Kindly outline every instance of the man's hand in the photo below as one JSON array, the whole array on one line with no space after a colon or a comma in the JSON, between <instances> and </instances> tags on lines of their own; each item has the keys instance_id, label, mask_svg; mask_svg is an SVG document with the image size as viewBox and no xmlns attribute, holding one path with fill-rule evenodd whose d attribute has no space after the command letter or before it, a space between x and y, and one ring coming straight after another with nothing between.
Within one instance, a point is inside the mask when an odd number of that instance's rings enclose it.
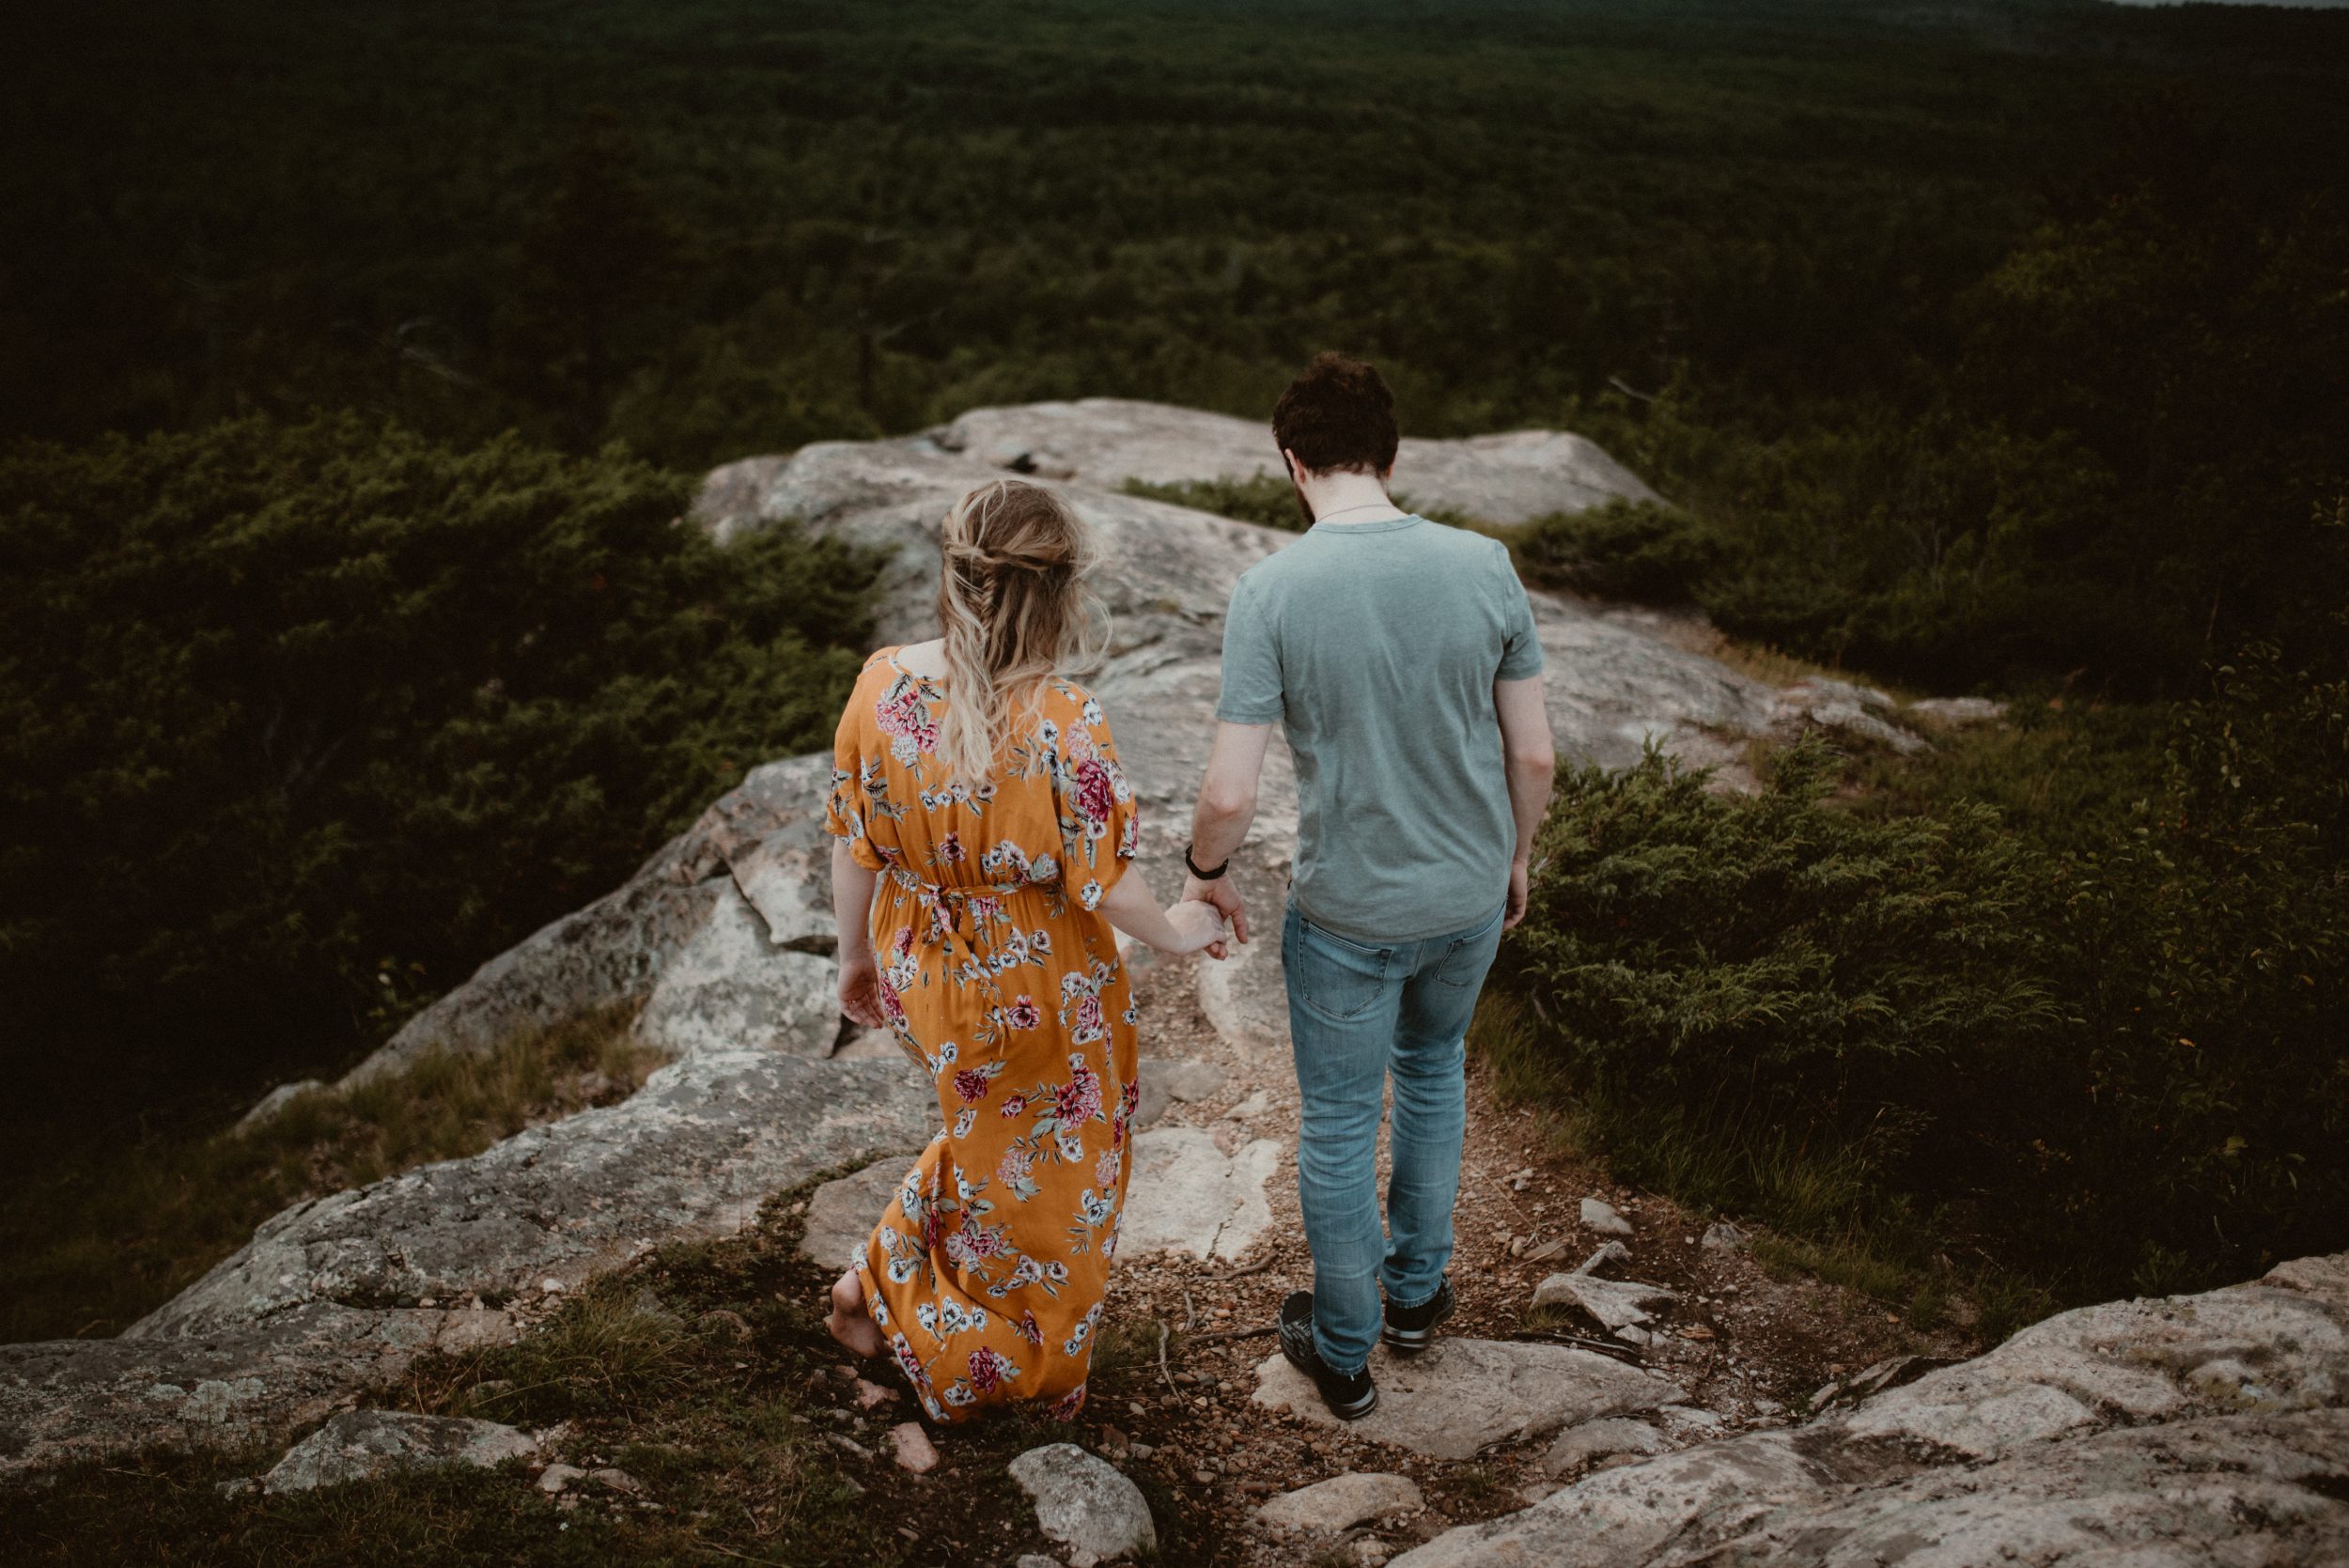
<instances>
[{"instance_id":1,"label":"man's hand","mask_svg":"<svg viewBox=\"0 0 2349 1568\"><path fill-rule=\"evenodd\" d=\"M1515 928L1524 918L1528 908L1530 874L1528 861L1518 858L1512 861L1503 924L1503 930Z\"/></svg>"},{"instance_id":2,"label":"man's hand","mask_svg":"<svg viewBox=\"0 0 2349 1568\"><path fill-rule=\"evenodd\" d=\"M1235 938L1243 944L1249 940L1247 917L1243 899L1228 875L1210 881L1188 876L1181 899L1211 905L1231 924Z\"/></svg>"},{"instance_id":3,"label":"man's hand","mask_svg":"<svg viewBox=\"0 0 2349 1568\"><path fill-rule=\"evenodd\" d=\"M879 981L874 957L868 953L859 957L846 957L841 962L838 994L842 1012L853 1021L865 1028L882 1028L886 1022L879 1000Z\"/></svg>"}]
</instances>

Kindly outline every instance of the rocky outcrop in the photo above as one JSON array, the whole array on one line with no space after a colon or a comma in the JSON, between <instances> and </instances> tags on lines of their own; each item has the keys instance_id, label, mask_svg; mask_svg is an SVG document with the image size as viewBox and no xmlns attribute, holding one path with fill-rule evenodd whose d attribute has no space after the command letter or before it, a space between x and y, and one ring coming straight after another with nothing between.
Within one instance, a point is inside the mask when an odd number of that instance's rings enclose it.
<instances>
[{"instance_id":1,"label":"rocky outcrop","mask_svg":"<svg viewBox=\"0 0 2349 1568\"><path fill-rule=\"evenodd\" d=\"M480 1155L297 1206L265 1224L250 1245L117 1341L0 1346L0 1472L109 1447L279 1431L316 1421L425 1350L495 1341L515 1331L503 1302L578 1281L665 1240L739 1226L769 1191L925 1141L935 1105L897 1054L846 1041L836 1008L825 839L817 816L831 760L821 753L760 766L615 891L490 960L346 1078L345 1085L400 1069L433 1048L471 1050L597 1007L632 1006L639 1035L675 1059L628 1102L529 1130ZM1119 493L1125 480L1244 476L1271 457L1260 426L1155 405L1092 400L975 411L937 432L888 442L821 443L719 469L705 484L693 520L722 542L794 517L820 534L886 551L876 628L885 643L931 635L938 520L961 493L1010 469L1050 477L1099 533L1116 639L1094 684L1111 713L1143 809L1145 864L1167 882L1211 736L1223 606L1239 573L1295 536ZM1882 706L1846 691L1782 690L1663 640L1639 618L1538 594L1551 716L1568 762L1629 763L1651 739L1739 779L1742 742L1830 709L1891 723ZM1649 492L1589 443L1556 433L1525 432L1462 442L1407 442L1394 483L1407 497L1504 521ZM1185 1178L1197 1201L1154 1239L1146 1223L1130 1240L1235 1258L1269 1219L1261 1194L1274 1146L1244 1142L1233 1156L1185 1128L1144 1132L1140 1155L1161 1186ZM1201 1005L1221 1033L1253 1052L1286 1048L1277 941L1258 939L1234 963L1203 967ZM1268 933L1295 842L1294 788L1284 752L1275 745L1253 833L1234 872Z\"/></svg>"},{"instance_id":2,"label":"rocky outcrop","mask_svg":"<svg viewBox=\"0 0 2349 1568\"><path fill-rule=\"evenodd\" d=\"M1680 1388L1651 1373L1590 1351L1552 1344L1442 1336L1423 1354L1397 1358L1381 1345L1373 1350L1369 1365L1381 1395L1377 1409L1346 1426L1351 1435L1442 1459L1466 1460L1497 1444L1536 1438L1586 1421L1655 1409L1684 1397ZM1258 1365L1253 1402L1322 1426L1338 1424L1306 1376L1277 1353Z\"/></svg>"},{"instance_id":3,"label":"rocky outcrop","mask_svg":"<svg viewBox=\"0 0 2349 1568\"><path fill-rule=\"evenodd\" d=\"M1109 397L972 411L928 436L935 444L998 469L1112 490L1130 481L1156 484L1280 474L1280 461L1267 423L1164 405ZM1392 487L1409 505L1455 512L1494 523L1513 524L1544 515L1579 512L1613 500L1656 501L1661 498L1596 444L1564 431L1524 430L1453 440L1405 438L1398 452Z\"/></svg>"},{"instance_id":4,"label":"rocky outcrop","mask_svg":"<svg viewBox=\"0 0 2349 1568\"><path fill-rule=\"evenodd\" d=\"M371 1478L402 1469L458 1465L487 1468L512 1459L528 1459L537 1453L536 1441L516 1428L483 1421L377 1410L353 1411L339 1414L287 1452L261 1479L262 1491L273 1494L302 1491Z\"/></svg>"},{"instance_id":5,"label":"rocky outcrop","mask_svg":"<svg viewBox=\"0 0 2349 1568\"><path fill-rule=\"evenodd\" d=\"M933 636L937 523L956 498L1009 469L1054 483L1097 531L1105 555L1097 584L1115 620L1112 656L1092 681L1116 724L1123 760L1143 801L1147 859L1167 865L1179 846L1213 727L1223 608L1240 573L1295 536L1119 493L1123 481L1242 476L1270 459L1262 426L1164 405L1092 399L972 411L935 432L886 442L814 443L786 458L754 458L713 472L695 505L694 520L723 542L796 518L818 533L888 552L878 594L876 637L886 644ZM747 1045L823 1056L841 1042L832 991L827 844L817 813L830 759L817 754L760 767L615 893L535 934L415 1018L345 1081L363 1079L442 1045L469 1048L587 1007L642 999L641 1034L676 1054ZM1551 719L1566 761L1628 765L1650 740L1743 784L1743 742L1823 722L1888 744L1913 745L1883 693L1829 680L1774 687L1580 600L1535 594ZM1457 442L1406 442L1394 484L1423 505L1455 506L1501 520L1649 492L1589 443L1558 433L1522 432ZM1245 964L1209 967L1201 1001L1221 1029L1284 1041L1277 961L1255 950ZM1274 911L1294 841L1294 793L1284 751L1275 745L1257 825L1237 871L1257 909Z\"/></svg>"},{"instance_id":6,"label":"rocky outcrop","mask_svg":"<svg viewBox=\"0 0 2349 1568\"><path fill-rule=\"evenodd\" d=\"M1872 1565L1888 1562L2338 1562L2349 1549L2349 1495L2341 1457L2349 1452L2349 1253L2289 1264L2253 1282L2193 1296L2116 1302L2067 1312L2022 1331L1997 1349L1797 1428L1751 1433L1596 1473L1516 1514L1451 1531L1397 1560L1397 1568L1693 1568L1697 1564Z\"/></svg>"},{"instance_id":7,"label":"rocky outcrop","mask_svg":"<svg viewBox=\"0 0 2349 1568\"><path fill-rule=\"evenodd\" d=\"M394 1376L418 1354L506 1343L517 1332L506 1304L574 1287L589 1275L674 1238L735 1231L771 1192L885 1148L914 1150L931 1134L935 1102L897 1063L832 1063L770 1051L708 1052L660 1070L628 1101L526 1130L473 1157L434 1165L289 1209L262 1226L253 1242L119 1339L0 1345L0 1475L81 1453L148 1443L228 1440L285 1431L321 1418L361 1388Z\"/></svg>"}]
</instances>

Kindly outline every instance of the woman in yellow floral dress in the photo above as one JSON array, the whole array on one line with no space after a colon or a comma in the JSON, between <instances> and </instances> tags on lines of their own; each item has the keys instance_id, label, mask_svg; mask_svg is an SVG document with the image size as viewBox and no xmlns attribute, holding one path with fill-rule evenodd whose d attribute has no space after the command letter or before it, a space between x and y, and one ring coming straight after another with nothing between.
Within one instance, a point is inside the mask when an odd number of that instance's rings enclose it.
<instances>
[{"instance_id":1,"label":"woman in yellow floral dress","mask_svg":"<svg viewBox=\"0 0 2349 1568\"><path fill-rule=\"evenodd\" d=\"M943 525L939 641L877 652L865 666L838 727L829 814L844 1012L869 1027L887 1027L935 1081L942 1123L832 1293L832 1332L860 1355L891 1354L933 1420L961 1421L992 1404L1044 1401L1066 1418L1080 1409L1128 1185L1137 1091L1136 1015L1112 926L1171 954L1219 944L1221 918L1204 903L1158 908L1142 877L1122 877L1139 844L1134 800L1098 702L1065 675L1096 649L1102 619L1083 586L1092 549L1085 528L1050 491L1008 479L980 488L957 505Z\"/></svg>"}]
</instances>

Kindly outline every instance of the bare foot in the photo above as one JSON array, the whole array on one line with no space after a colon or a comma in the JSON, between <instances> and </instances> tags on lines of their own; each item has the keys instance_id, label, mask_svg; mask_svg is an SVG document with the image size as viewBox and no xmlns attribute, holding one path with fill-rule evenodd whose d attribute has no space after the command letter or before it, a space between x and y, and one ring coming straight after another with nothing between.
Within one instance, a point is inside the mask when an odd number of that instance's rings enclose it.
<instances>
[{"instance_id":1,"label":"bare foot","mask_svg":"<svg viewBox=\"0 0 2349 1568\"><path fill-rule=\"evenodd\" d=\"M835 1340L859 1357L878 1357L883 1353L884 1343L880 1331L865 1308L860 1273L851 1268L837 1281L831 1291L832 1310L825 1320L828 1329Z\"/></svg>"}]
</instances>

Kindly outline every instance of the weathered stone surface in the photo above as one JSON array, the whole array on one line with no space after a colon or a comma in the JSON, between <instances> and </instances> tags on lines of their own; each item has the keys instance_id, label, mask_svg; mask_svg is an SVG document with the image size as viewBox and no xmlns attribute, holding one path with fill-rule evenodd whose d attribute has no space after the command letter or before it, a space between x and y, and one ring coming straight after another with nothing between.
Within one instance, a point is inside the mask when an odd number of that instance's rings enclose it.
<instances>
[{"instance_id":1,"label":"weathered stone surface","mask_svg":"<svg viewBox=\"0 0 2349 1568\"><path fill-rule=\"evenodd\" d=\"M501 1311L435 1309L373 1310L316 1302L276 1315L266 1327L247 1326L192 1340L64 1340L0 1345L0 1480L54 1463L142 1444L232 1443L258 1436L278 1436L324 1418L354 1389L397 1376L421 1352L474 1349L512 1340L514 1327Z\"/></svg>"},{"instance_id":2,"label":"weathered stone surface","mask_svg":"<svg viewBox=\"0 0 2349 1568\"><path fill-rule=\"evenodd\" d=\"M456 1464L486 1467L536 1453L537 1446L529 1436L514 1428L489 1421L381 1410L353 1410L337 1415L286 1453L261 1480L265 1492L282 1494L371 1478L397 1469Z\"/></svg>"},{"instance_id":3,"label":"weathered stone surface","mask_svg":"<svg viewBox=\"0 0 2349 1568\"><path fill-rule=\"evenodd\" d=\"M1392 1443L1438 1458L1463 1460L1499 1443L1528 1439L1606 1416L1637 1413L1684 1397L1680 1389L1655 1375L1598 1354L1559 1345L1453 1337L1439 1339L1432 1349L1411 1358L1392 1358L1383 1347L1374 1350L1370 1367L1381 1395L1378 1408L1346 1426L1349 1432L1371 1440ZM1337 1424L1308 1379L1276 1353L1257 1367L1254 1402L1320 1424Z\"/></svg>"},{"instance_id":4,"label":"weathered stone surface","mask_svg":"<svg viewBox=\"0 0 2349 1568\"><path fill-rule=\"evenodd\" d=\"M1140 1093L1135 1124L1145 1128L1156 1124L1174 1102L1190 1103L1212 1097L1222 1089L1228 1076L1221 1067L1200 1059L1142 1057L1138 1063Z\"/></svg>"},{"instance_id":5,"label":"weathered stone surface","mask_svg":"<svg viewBox=\"0 0 2349 1568\"><path fill-rule=\"evenodd\" d=\"M1237 1260L1271 1224L1271 1212L1264 1189L1280 1158L1283 1145L1270 1139L1251 1141L1227 1157L1206 1131L1187 1127L1159 1127L1136 1136L1133 1145L1135 1160L1120 1231L1121 1257L1167 1249L1203 1259Z\"/></svg>"},{"instance_id":6,"label":"weathered stone surface","mask_svg":"<svg viewBox=\"0 0 2349 1568\"><path fill-rule=\"evenodd\" d=\"M1213 478L1241 479L1281 472L1268 422L1126 399L1092 398L1080 401L974 410L931 434L937 444L1001 469L1113 489L1130 479L1158 484ZM1579 511L1613 499L1655 500L1654 491L1594 443L1564 432L1528 430L1455 440L1404 439L1397 457L1395 488L1408 505L1447 508L1493 522L1513 523L1548 513Z\"/></svg>"},{"instance_id":7,"label":"weathered stone surface","mask_svg":"<svg viewBox=\"0 0 2349 1568\"><path fill-rule=\"evenodd\" d=\"M1412 1568L1501 1564L1583 1565L1976 1563L2290 1563L2349 1560L2349 1498L2341 1494L2339 1457L2349 1441L2349 1253L2285 1264L2262 1280L2195 1296L2110 1303L2061 1314L2023 1331L1983 1358L1933 1373L1797 1430L1746 1434L1595 1474L1513 1515L1453 1530L1396 1561Z\"/></svg>"},{"instance_id":8,"label":"weathered stone surface","mask_svg":"<svg viewBox=\"0 0 2349 1568\"><path fill-rule=\"evenodd\" d=\"M1033 1500L1043 1533L1067 1549L1070 1568L1088 1568L1092 1564L1152 1550L1157 1545L1157 1530L1146 1501L1136 1484L1102 1459L1068 1443L1053 1443L1024 1452L1009 1464L1008 1472Z\"/></svg>"},{"instance_id":9,"label":"weathered stone surface","mask_svg":"<svg viewBox=\"0 0 2349 1568\"><path fill-rule=\"evenodd\" d=\"M1634 1234L1634 1228L1610 1203L1594 1197L1586 1197L1580 1202L1579 1216L1583 1228L1607 1235L1621 1236Z\"/></svg>"},{"instance_id":10,"label":"weathered stone surface","mask_svg":"<svg viewBox=\"0 0 2349 1568\"><path fill-rule=\"evenodd\" d=\"M410 1307L424 1298L507 1297L538 1288L547 1277L571 1286L601 1267L682 1235L728 1234L740 1228L768 1195L813 1172L888 1147L917 1148L934 1131L935 1101L887 1063L830 1063L758 1050L700 1055L659 1070L630 1100L525 1130L474 1157L436 1164L289 1209L262 1226L249 1245L126 1333L127 1339L188 1338L257 1323L304 1302Z\"/></svg>"},{"instance_id":11,"label":"weathered stone surface","mask_svg":"<svg viewBox=\"0 0 2349 1568\"><path fill-rule=\"evenodd\" d=\"M1672 1445L1657 1429L1644 1421L1616 1416L1587 1422L1563 1430L1546 1452L1541 1463L1546 1475L1560 1477L1595 1460L1622 1453L1653 1454L1669 1452Z\"/></svg>"},{"instance_id":12,"label":"weathered stone surface","mask_svg":"<svg viewBox=\"0 0 2349 1568\"><path fill-rule=\"evenodd\" d=\"M1420 1487L1407 1476L1378 1472L1347 1472L1277 1497L1257 1510L1258 1520L1277 1528L1326 1532L1341 1531L1361 1522L1416 1511L1424 1506Z\"/></svg>"},{"instance_id":13,"label":"weathered stone surface","mask_svg":"<svg viewBox=\"0 0 2349 1568\"><path fill-rule=\"evenodd\" d=\"M1537 1284L1532 1302L1536 1307L1564 1306L1579 1309L1610 1331L1650 1322L1655 1313L1668 1311L1681 1299L1675 1292L1657 1286L1633 1281L1611 1281L1579 1270L1552 1274Z\"/></svg>"},{"instance_id":14,"label":"weathered stone surface","mask_svg":"<svg viewBox=\"0 0 2349 1568\"><path fill-rule=\"evenodd\" d=\"M725 1234L742 1226L768 1195L821 1170L888 1148L915 1149L931 1134L936 1104L895 1063L828 1063L756 1050L700 1056L661 1069L630 1100L526 1130L471 1158L434 1165L289 1209L259 1228L253 1242L118 1339L0 1346L0 1472L119 1447L276 1433L319 1417L350 1391L397 1374L417 1353L505 1343L514 1332L506 1313L490 1309L422 1308L421 1301L490 1301L577 1282L604 1266L679 1236Z\"/></svg>"},{"instance_id":15,"label":"weathered stone surface","mask_svg":"<svg viewBox=\"0 0 2349 1568\"><path fill-rule=\"evenodd\" d=\"M799 1251L828 1269L846 1269L863 1249L913 1162L905 1156L892 1156L817 1188L810 1198Z\"/></svg>"}]
</instances>

